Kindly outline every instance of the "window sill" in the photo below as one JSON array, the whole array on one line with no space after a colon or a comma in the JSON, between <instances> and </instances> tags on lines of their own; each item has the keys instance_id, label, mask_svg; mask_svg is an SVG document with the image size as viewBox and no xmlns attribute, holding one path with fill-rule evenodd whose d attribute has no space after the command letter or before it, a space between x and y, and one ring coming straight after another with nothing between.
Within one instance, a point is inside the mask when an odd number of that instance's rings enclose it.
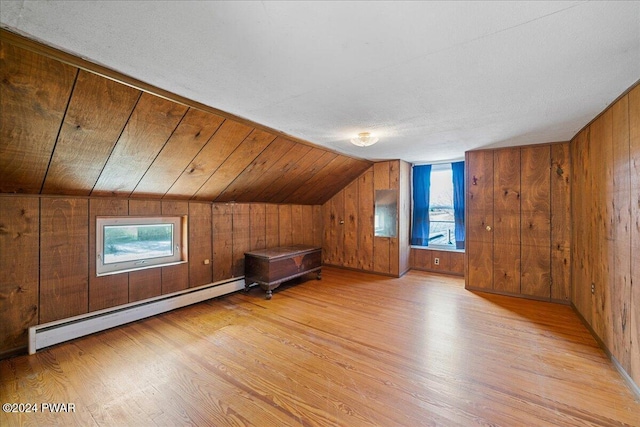
<instances>
[{"instance_id":1,"label":"window sill","mask_svg":"<svg viewBox=\"0 0 640 427\"><path fill-rule=\"evenodd\" d=\"M452 252L461 253L465 253L465 249L459 249L451 248L440 246L422 246L410 245L411 249L427 250L434 251Z\"/></svg>"}]
</instances>

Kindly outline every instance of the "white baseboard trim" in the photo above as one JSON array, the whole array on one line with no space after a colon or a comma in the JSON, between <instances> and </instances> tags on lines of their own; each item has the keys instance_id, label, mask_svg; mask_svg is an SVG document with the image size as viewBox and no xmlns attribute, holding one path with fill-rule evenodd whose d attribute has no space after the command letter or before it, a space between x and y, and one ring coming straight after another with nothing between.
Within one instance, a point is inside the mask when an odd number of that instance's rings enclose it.
<instances>
[{"instance_id":1,"label":"white baseboard trim","mask_svg":"<svg viewBox=\"0 0 640 427\"><path fill-rule=\"evenodd\" d=\"M29 354L33 354L40 349L128 323L186 306L244 289L244 276L227 281L218 282L165 295L73 317L30 327L28 331L28 348Z\"/></svg>"}]
</instances>

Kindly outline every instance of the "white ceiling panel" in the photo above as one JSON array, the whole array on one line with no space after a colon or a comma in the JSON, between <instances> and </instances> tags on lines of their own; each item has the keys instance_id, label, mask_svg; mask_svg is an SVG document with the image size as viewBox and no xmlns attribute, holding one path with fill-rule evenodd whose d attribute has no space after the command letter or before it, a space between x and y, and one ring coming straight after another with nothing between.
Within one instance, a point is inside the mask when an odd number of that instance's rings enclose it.
<instances>
[{"instance_id":1,"label":"white ceiling panel","mask_svg":"<svg viewBox=\"0 0 640 427\"><path fill-rule=\"evenodd\" d=\"M363 2L275 2L139 1L1 1L0 20L1 26L103 65L169 91L343 153L369 159L399 158L413 162L431 162L461 158L468 149L568 140L619 95L640 78L640 2ZM352 146L348 140L363 130L380 136L379 144L364 148Z\"/></svg>"}]
</instances>

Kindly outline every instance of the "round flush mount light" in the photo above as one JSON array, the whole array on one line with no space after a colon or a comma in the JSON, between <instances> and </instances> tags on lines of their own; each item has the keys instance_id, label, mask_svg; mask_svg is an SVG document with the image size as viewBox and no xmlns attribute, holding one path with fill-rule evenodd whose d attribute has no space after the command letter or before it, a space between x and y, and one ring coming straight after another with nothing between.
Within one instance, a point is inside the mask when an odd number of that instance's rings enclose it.
<instances>
[{"instance_id":1,"label":"round flush mount light","mask_svg":"<svg viewBox=\"0 0 640 427\"><path fill-rule=\"evenodd\" d=\"M368 132L362 132L361 134L360 132L356 138L349 139L351 143L357 146L364 147L370 146L376 143L379 139Z\"/></svg>"}]
</instances>

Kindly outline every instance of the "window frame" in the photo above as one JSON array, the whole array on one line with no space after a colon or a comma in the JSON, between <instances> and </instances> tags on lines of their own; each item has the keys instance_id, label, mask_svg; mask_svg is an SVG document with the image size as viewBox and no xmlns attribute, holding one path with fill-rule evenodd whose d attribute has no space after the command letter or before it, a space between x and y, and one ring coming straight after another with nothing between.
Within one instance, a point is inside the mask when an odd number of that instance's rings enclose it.
<instances>
[{"instance_id":1,"label":"window frame","mask_svg":"<svg viewBox=\"0 0 640 427\"><path fill-rule=\"evenodd\" d=\"M95 249L96 273L97 277L173 265L188 263L187 218L186 216L96 216L96 244ZM173 226L172 246L174 250L171 256L141 258L113 263L104 263L104 245L105 239L104 235L106 227L113 226L139 226L158 225L160 224L169 224Z\"/></svg>"},{"instance_id":2,"label":"window frame","mask_svg":"<svg viewBox=\"0 0 640 427\"><path fill-rule=\"evenodd\" d=\"M434 221L430 219L430 224L437 222L444 222L453 224L454 228L454 232L453 243L449 244L430 244L425 248L432 248L430 249L450 251L456 250L455 237L455 219L452 221ZM431 182L431 186L433 186L433 173L435 172L442 171L446 169L451 170L451 162L432 164L431 174L432 174ZM451 194L451 202L453 206L453 186L452 185ZM431 215L431 205L428 213ZM448 165L448 168L444 167ZM451 205L452 211L453 207Z\"/></svg>"},{"instance_id":3,"label":"window frame","mask_svg":"<svg viewBox=\"0 0 640 427\"><path fill-rule=\"evenodd\" d=\"M430 243L428 246L417 245L411 244L411 248L417 248L429 250L443 251L454 252L465 252L464 248L461 249L457 248L455 243L443 245ZM432 168L431 173L433 173L434 169L440 169L444 165L449 165L450 168L453 163L460 161L464 161L464 159L460 160L455 160L433 163L415 163L411 166L427 165L431 165ZM414 196L413 179L413 166L411 169L412 178L411 176L411 226L413 230L414 225L413 223L414 217L413 208L414 210L413 194ZM455 231L455 220L453 221L454 227L454 233ZM452 199L453 197L453 191L456 190L452 190Z\"/></svg>"}]
</instances>

